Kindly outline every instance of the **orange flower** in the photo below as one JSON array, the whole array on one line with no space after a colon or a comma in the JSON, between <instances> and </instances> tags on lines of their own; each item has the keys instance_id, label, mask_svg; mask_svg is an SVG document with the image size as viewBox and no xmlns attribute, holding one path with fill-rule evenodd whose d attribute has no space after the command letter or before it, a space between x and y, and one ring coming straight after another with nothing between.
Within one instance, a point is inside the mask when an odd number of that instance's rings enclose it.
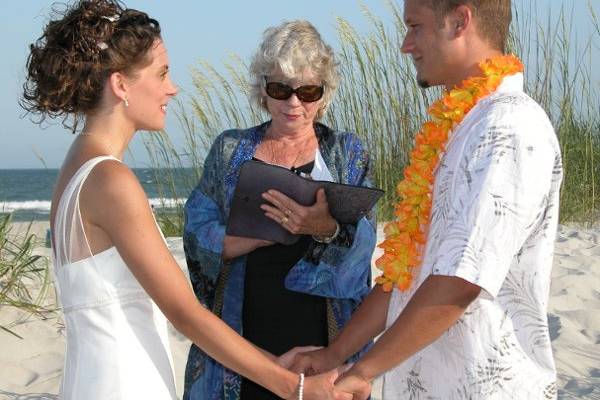
<instances>
[{"instance_id":1,"label":"orange flower","mask_svg":"<svg viewBox=\"0 0 600 400\"><path fill-rule=\"evenodd\" d=\"M519 59L512 55L494 57L479 64L483 76L472 77L464 81L430 106L428 111L433 120L424 123L422 128L415 138L415 147L410 154L409 164L404 171L404 179L397 184L396 191L401 199L395 206L395 215L398 219L387 224L384 229L386 239L377 246L384 250L384 254L374 264L384 273L376 279L376 283L382 285L384 291L390 291L395 287L402 291L409 289L414 279L413 268L418 267L422 259L422 253L426 240L431 213L434 172L438 164L452 130L458 125L479 100L495 91L505 77L523 71L523 65Z\"/></svg>"}]
</instances>

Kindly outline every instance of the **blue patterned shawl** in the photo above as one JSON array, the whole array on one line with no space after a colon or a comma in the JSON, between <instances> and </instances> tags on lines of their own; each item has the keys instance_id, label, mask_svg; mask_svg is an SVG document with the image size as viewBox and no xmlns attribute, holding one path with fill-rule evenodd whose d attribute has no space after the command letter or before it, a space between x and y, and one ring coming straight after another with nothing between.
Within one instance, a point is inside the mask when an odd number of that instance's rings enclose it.
<instances>
[{"instance_id":1,"label":"blue patterned shawl","mask_svg":"<svg viewBox=\"0 0 600 400\"><path fill-rule=\"evenodd\" d=\"M221 257L224 235L232 198L241 165L252 158L268 127L269 122L246 130L227 130L219 135L212 146L206 159L201 180L185 204L184 247L192 285L198 299L221 318L238 333L242 334L242 311L246 257L242 256L225 263ZM373 211L356 225L343 225L337 239L327 245L313 242L302 259L291 269L285 281L286 287L290 290L327 297L330 338L344 326L370 289L370 262L376 239L375 216ZM351 133L334 131L317 122L315 129L319 143L319 149L328 168L335 181L353 185L372 186L369 156L359 138ZM210 358L196 346L192 344L186 367L184 400L239 400L241 377Z\"/></svg>"}]
</instances>

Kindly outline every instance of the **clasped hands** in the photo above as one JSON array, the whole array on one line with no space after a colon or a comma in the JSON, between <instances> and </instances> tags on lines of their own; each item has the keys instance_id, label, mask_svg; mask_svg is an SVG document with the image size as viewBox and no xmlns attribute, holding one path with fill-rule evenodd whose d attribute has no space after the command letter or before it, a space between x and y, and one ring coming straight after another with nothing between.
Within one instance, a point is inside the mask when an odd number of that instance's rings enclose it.
<instances>
[{"instance_id":1,"label":"clasped hands","mask_svg":"<svg viewBox=\"0 0 600 400\"><path fill-rule=\"evenodd\" d=\"M338 400L366 400L371 394L371 382L353 374L350 366L341 366L342 362L338 362L335 358L328 355L327 349L311 346L305 347L297 347L277 358L278 364L296 373L302 373L313 378L305 380L304 399L309 400L331 399ZM266 216L274 220L290 232L298 235L331 236L336 231L337 223L330 213L324 189L317 190L315 203L311 206L302 206L287 196L275 190L270 190L262 194L263 198L269 203L261 206Z\"/></svg>"},{"instance_id":2,"label":"clasped hands","mask_svg":"<svg viewBox=\"0 0 600 400\"><path fill-rule=\"evenodd\" d=\"M324 348L312 346L305 346L303 347L297 347L292 349L278 358L278 364L296 373L304 373L307 377L330 372L336 378L334 382L335 390L339 393L348 395L344 398L355 400L367 400L371 394L372 382L362 377L354 370L352 365L342 365L343 360L340 361L328 348Z\"/></svg>"}]
</instances>

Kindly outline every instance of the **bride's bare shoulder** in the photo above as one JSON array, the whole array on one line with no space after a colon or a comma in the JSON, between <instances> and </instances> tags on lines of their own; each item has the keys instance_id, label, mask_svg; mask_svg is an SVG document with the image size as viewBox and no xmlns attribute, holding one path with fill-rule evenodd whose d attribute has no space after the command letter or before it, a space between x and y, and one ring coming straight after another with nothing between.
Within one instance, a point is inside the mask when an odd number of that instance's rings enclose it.
<instances>
[{"instance_id":1,"label":"bride's bare shoulder","mask_svg":"<svg viewBox=\"0 0 600 400\"><path fill-rule=\"evenodd\" d=\"M131 169L123 163L115 159L108 159L101 162L94 167L83 186L82 190L99 198L109 199L112 198L119 198L138 195L144 192L137 178Z\"/></svg>"}]
</instances>

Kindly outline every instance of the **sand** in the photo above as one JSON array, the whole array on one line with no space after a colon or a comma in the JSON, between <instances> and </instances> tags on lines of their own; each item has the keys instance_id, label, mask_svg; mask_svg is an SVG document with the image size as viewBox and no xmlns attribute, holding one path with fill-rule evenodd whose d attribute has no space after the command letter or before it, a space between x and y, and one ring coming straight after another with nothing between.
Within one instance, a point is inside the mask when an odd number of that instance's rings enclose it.
<instances>
[{"instance_id":1,"label":"sand","mask_svg":"<svg viewBox=\"0 0 600 400\"><path fill-rule=\"evenodd\" d=\"M589 230L572 227L561 226L557 234L551 292L548 314L553 348L558 372L559 386L559 399L600 399L600 229ZM24 339L0 331L0 399L22 400L45 399L57 399L64 358L64 327L60 312L49 314L46 318L29 316L13 308L3 307L0 311L0 325L7 325ZM175 369L178 396L182 396L183 372L190 342L170 326L170 336ZM187 273L181 238L168 238L168 244L183 270ZM32 225L32 231L43 239L48 224L39 222ZM379 379L374 386L374 400L380 399L381 383ZM51 290L46 299L48 305L56 305L55 293ZM44 255L49 255L49 249L41 247L36 251ZM24 230L24 224L15 224L14 229Z\"/></svg>"}]
</instances>

